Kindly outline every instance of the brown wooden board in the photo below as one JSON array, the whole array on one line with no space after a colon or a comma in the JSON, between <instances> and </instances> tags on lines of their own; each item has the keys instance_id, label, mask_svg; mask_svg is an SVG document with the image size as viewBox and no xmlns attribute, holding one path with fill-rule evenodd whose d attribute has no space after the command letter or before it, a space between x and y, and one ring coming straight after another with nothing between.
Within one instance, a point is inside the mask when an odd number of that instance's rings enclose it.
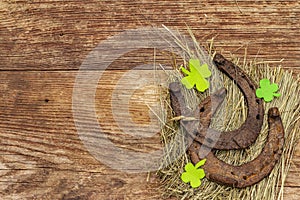
<instances>
[{"instance_id":1,"label":"brown wooden board","mask_svg":"<svg viewBox=\"0 0 300 200\"><path fill-rule=\"evenodd\" d=\"M166 1L146 0L138 2L121 0L122 1L72 0L38 1L4 0L0 2L0 146L0 199L161 199L158 178L152 173L129 174L111 169L98 161L88 152L79 137L75 127L72 110L72 94L76 76L81 64L90 51L107 38L128 29L165 24L171 28L186 32L186 24L192 29L200 43L215 36L215 45L218 51L228 56L232 53L242 58L247 46L247 59L278 61L284 58L281 64L284 68L294 70L295 74L299 73L300 59L299 43L300 33L300 4L298 0L272 1L263 0L251 1L242 0ZM105 76L99 81L96 96L96 108L98 120L112 140L118 145L128 149L133 149L147 152L160 147L159 133L143 140L120 136L121 132L115 125L110 110L112 92L118 79L139 60L151 58L146 51L141 54L132 54L114 64L116 70L104 72L112 76ZM298 145L285 186L284 199L299 199L300 177L300 149ZM143 101L151 102L155 101L148 88L132 97L131 116L138 123L145 124L149 121L148 108ZM142 76L151 77L151 72L140 70L141 75L136 74L128 76L135 79ZM138 98L144 92L148 95L146 99ZM272 63L273 67L280 63Z\"/></svg>"},{"instance_id":2,"label":"brown wooden board","mask_svg":"<svg viewBox=\"0 0 300 200\"><path fill-rule=\"evenodd\" d=\"M5 198L14 197L19 198L26 197L30 198L35 197L41 199L71 197L93 198L120 199L150 199L160 196L157 179L154 174L149 175L151 180L147 181L147 174L129 174L111 169L94 159L84 147L76 131L72 115L72 91L76 72L63 71L59 72L15 72L4 72L0 73L2 100L0 104L1 133L0 138L1 164L0 168L1 196ZM111 109L108 108L111 103L116 103L107 98L113 89L118 78L127 71L114 70L113 76L104 76L99 83L96 97L98 118L102 126L116 144L128 149L150 151L160 147L159 135L146 139L119 139L120 130L115 129L117 125L110 125L113 123ZM298 190L299 182L300 151L298 146L286 184L287 190L293 196L292 189ZM153 103L155 99L147 98L143 100L133 97L131 111L133 119L139 119L138 124L147 122L148 115L143 114L146 109L143 105ZM136 74L151 76L149 70L141 71ZM142 113L140 116L135 113Z\"/></svg>"}]
</instances>

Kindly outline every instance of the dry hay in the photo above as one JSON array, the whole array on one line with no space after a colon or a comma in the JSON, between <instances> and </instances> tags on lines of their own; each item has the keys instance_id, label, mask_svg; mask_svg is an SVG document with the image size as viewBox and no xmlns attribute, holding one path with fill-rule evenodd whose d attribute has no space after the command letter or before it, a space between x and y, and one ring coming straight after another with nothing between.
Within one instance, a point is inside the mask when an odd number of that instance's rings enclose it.
<instances>
[{"instance_id":1,"label":"dry hay","mask_svg":"<svg viewBox=\"0 0 300 200\"><path fill-rule=\"evenodd\" d=\"M252 61L240 60L233 57L232 61L240 67L257 83L263 78L267 78L280 86L279 92L282 96L274 99L271 103L264 103L265 110L264 123L260 134L255 143L248 148L243 150L217 151L216 153L217 157L226 162L234 165L238 165L252 160L259 155L263 147L268 133L267 114L268 109L272 107L278 107L280 111L285 130L285 139L284 150L280 160L275 167L269 176L253 186L242 189L233 188L217 184L206 179L203 179L202 184L199 188L193 189L187 184L183 183L180 178L185 164L190 161L184 147L185 144L182 130L178 130L178 122L172 120L173 117L170 111L171 109L169 99L162 96L161 101L162 110L167 107L168 112L161 118L166 120L163 125L167 124L162 130L162 140L164 144L168 143L177 133L181 135L182 140L172 144L165 156L165 162L171 162L172 156L177 155L179 152L182 156L166 168L161 169L157 174L160 176L165 198L174 196L180 199L210 199L243 199L260 200L283 199L283 193L284 183L290 166L293 153L297 142L300 137L299 118L300 120L300 94L299 75L295 78L292 73L284 70L279 67L269 67L269 63ZM217 129L222 130L230 130L238 128L247 117L247 107L242 94L234 82L225 75L221 74L222 79L215 79L213 83L218 86L224 86L227 90L227 95L219 114L213 119L212 126ZM189 107L194 108L205 96L209 95L209 91L201 95L193 90L184 89L183 92ZM177 68L180 66L175 66L173 71L166 71L168 77L168 82L182 79L182 75ZM174 38L180 44L185 45L178 38ZM190 33L195 43L197 42L190 31ZM218 73L213 68L213 74ZM168 91L160 91L165 94Z\"/></svg>"}]
</instances>

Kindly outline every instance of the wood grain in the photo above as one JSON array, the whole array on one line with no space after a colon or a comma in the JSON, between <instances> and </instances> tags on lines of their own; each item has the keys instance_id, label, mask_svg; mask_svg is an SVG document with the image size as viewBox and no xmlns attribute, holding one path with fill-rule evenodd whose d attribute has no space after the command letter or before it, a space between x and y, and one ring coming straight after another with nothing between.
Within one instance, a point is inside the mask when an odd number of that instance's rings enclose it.
<instances>
[{"instance_id":1,"label":"wood grain","mask_svg":"<svg viewBox=\"0 0 300 200\"><path fill-rule=\"evenodd\" d=\"M161 0L147 0L137 3L125 0L119 1L99 1L93 0L81 1L75 0L61 1L49 1L42 3L35 1L26 2L17 0L11 1L5 0L0 3L1 12L0 35L1 52L0 62L3 63L0 70L62 70L77 69L87 54L100 42L108 37L124 30L151 25L159 27L163 24L182 31L186 30L186 25L192 28L201 43L216 36L216 46L227 53L231 52L240 55L244 55L243 47L248 47L248 58L263 58L267 60L280 60L284 58L283 66L287 68L299 68L299 41L300 33L299 29L300 7L298 0L282 1L258 0L254 1L216 0L195 1L191 0L183 1Z\"/></svg>"},{"instance_id":2,"label":"wood grain","mask_svg":"<svg viewBox=\"0 0 300 200\"><path fill-rule=\"evenodd\" d=\"M202 1L190 0L183 1L161 0L145 0L138 2L105 0L52 0L42 1L2 0L0 4L0 145L0 199L162 199L158 178L152 173L128 174L109 168L94 158L87 150L80 139L75 127L72 110L72 93L78 69L89 52L108 37L129 29L147 26L155 26L159 27L163 24L186 33L186 25L192 28L198 40L204 43L214 36L217 50L228 56L233 53L242 58L247 46L247 59L253 59L275 61L284 60L281 64L284 68L294 70L295 74L300 73L300 52L299 47L300 29L299 25L300 11L300 2L296 0L285 1L253 0L206 0ZM150 51L144 50L126 55L113 63L113 70L107 71L98 84L96 96L96 111L99 123L115 144L130 150L148 152L161 148L159 133L144 139L126 136L114 121L111 110L113 92L119 92L115 88L118 80L128 72L133 73L132 78L152 77L151 70L135 72L129 70L132 66L153 58ZM123 97L130 98L130 116L135 123L147 125L149 118L149 106L157 100L156 89L150 86L137 91L132 91L131 87L124 86ZM300 146L298 145L287 180L284 199L299 199L300 165ZM148 133L141 128L142 135ZM125 95L133 92L133 96ZM124 106L120 104L121 111ZM162 55L161 60L166 59ZM140 97L146 95L146 99Z\"/></svg>"},{"instance_id":3,"label":"wood grain","mask_svg":"<svg viewBox=\"0 0 300 200\"><path fill-rule=\"evenodd\" d=\"M71 199L76 197L83 199L150 199L159 197L157 178L152 173L147 183L147 174L128 174L111 169L94 159L82 144L75 128L72 116L72 93L76 72L65 71L59 72L21 72L4 72L0 73L1 86L0 93L4 94L0 103L1 133L0 140L1 162L0 169L1 177L0 181L2 198L6 199L15 198L62 199ZM121 142L119 137L122 132L118 129L118 125L113 123L112 113L109 105L118 103L116 98L113 103L108 97L119 78L128 72L127 70L115 70L113 76L109 74L103 75L99 83L96 96L98 119L105 132L110 134L115 144L131 150L148 152L160 148L159 135L144 139L121 136ZM297 188L300 180L299 172L300 160L300 146L298 146L291 170L286 183L287 191L292 192L291 188ZM130 113L144 113L146 109L138 105L152 104L156 101L153 95L156 91L147 89L148 94L153 98L140 98L144 93L132 95ZM151 77L152 71L137 71L129 77L142 76ZM133 115L133 119L140 119L141 116ZM124 94L130 94L130 91L124 91ZM106 113L105 118L100 113ZM142 124L146 121L136 121Z\"/></svg>"}]
</instances>

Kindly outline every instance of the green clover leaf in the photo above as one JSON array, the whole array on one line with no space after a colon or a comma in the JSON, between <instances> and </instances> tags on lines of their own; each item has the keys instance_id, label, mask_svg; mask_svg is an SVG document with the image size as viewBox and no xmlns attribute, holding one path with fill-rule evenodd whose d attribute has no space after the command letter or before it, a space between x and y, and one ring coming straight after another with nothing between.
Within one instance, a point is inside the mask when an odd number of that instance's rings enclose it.
<instances>
[{"instance_id":1,"label":"green clover leaf","mask_svg":"<svg viewBox=\"0 0 300 200\"><path fill-rule=\"evenodd\" d=\"M187 89L191 89L192 88L196 85L196 89L201 92L203 92L207 89L209 88L209 82L204 78L207 78L211 76L211 72L209 69L207 64L200 65L200 61L197 59L190 59L189 62L189 67L190 71L189 71L183 67L180 68L183 73L187 75L187 76L182 79L181 82Z\"/></svg>"},{"instance_id":2,"label":"green clover leaf","mask_svg":"<svg viewBox=\"0 0 300 200\"><path fill-rule=\"evenodd\" d=\"M262 79L261 81L260 79L260 89L259 87L256 91L256 96L259 98L263 98L265 102L269 102L272 101L274 96L277 97L281 96L281 94L275 92L279 91L278 90L278 85L274 83L272 84L271 85L270 80L266 79Z\"/></svg>"},{"instance_id":3,"label":"green clover leaf","mask_svg":"<svg viewBox=\"0 0 300 200\"><path fill-rule=\"evenodd\" d=\"M193 187L191 188L196 188L200 186L201 184L201 178L202 180L205 176L205 173L203 169L197 169L206 163L206 159L204 159L200 161L194 166L192 163L187 163L185 166L185 171L187 172L182 173L181 178L184 183L186 183L190 182L190 185Z\"/></svg>"}]
</instances>

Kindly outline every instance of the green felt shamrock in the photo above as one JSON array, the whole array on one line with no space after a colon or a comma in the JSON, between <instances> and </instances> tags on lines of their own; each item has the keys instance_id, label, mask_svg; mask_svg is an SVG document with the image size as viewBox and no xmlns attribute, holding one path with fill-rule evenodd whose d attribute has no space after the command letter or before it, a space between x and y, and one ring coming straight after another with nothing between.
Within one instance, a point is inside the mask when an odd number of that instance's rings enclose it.
<instances>
[{"instance_id":1,"label":"green felt shamrock","mask_svg":"<svg viewBox=\"0 0 300 200\"><path fill-rule=\"evenodd\" d=\"M187 172L182 173L181 177L182 181L186 183L190 182L190 185L194 188L196 188L200 186L201 184L201 178L202 180L205 176L205 173L203 169L197 169L201 166L205 164L206 160L207 159L204 159L200 161L194 166L192 163L187 163L185 166L185 171Z\"/></svg>"},{"instance_id":2,"label":"green felt shamrock","mask_svg":"<svg viewBox=\"0 0 300 200\"><path fill-rule=\"evenodd\" d=\"M207 64L200 65L200 61L197 59L190 59L189 62L189 67L190 71L189 71L183 67L180 68L184 74L188 75L182 79L181 82L187 89L191 89L192 88L196 85L196 89L201 92L203 92L207 89L209 88L209 82L204 78L207 78L211 76L211 72L209 69Z\"/></svg>"},{"instance_id":3,"label":"green felt shamrock","mask_svg":"<svg viewBox=\"0 0 300 200\"><path fill-rule=\"evenodd\" d=\"M278 90L278 85L274 83L272 84L270 84L270 80L266 79L262 79L261 81L260 79L260 89L259 87L256 91L256 96L259 98L263 98L265 102L269 102L272 101L274 96L277 97L281 96L281 94L275 92L279 91Z\"/></svg>"}]
</instances>

